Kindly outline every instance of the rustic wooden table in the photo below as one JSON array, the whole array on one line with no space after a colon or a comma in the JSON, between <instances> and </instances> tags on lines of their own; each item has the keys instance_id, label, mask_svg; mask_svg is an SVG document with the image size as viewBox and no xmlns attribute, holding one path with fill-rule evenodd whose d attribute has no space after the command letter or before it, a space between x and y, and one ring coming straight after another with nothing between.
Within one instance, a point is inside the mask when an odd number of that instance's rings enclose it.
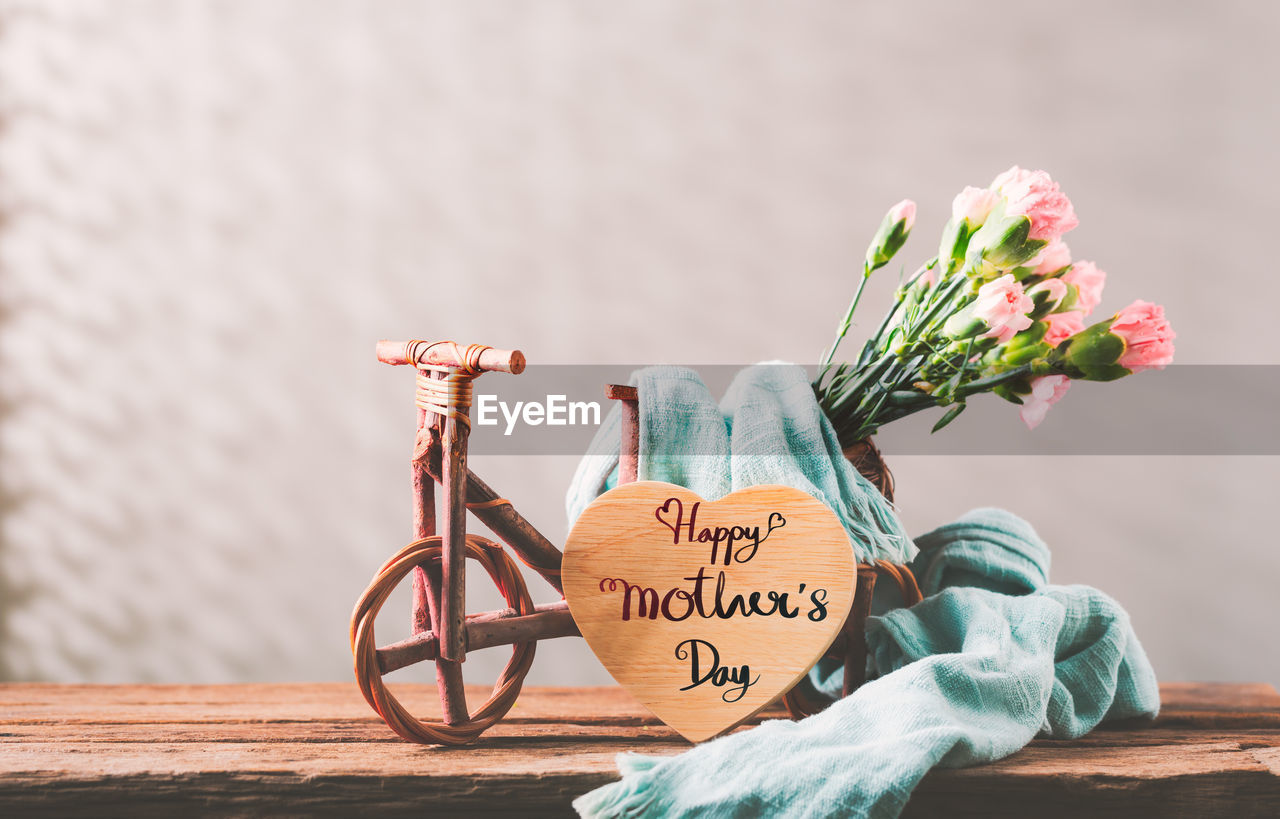
<instances>
[{"instance_id":1,"label":"rustic wooden table","mask_svg":"<svg viewBox=\"0 0 1280 819\"><path fill-rule=\"evenodd\" d=\"M399 740L372 714L351 684L187 686L108 686L0 684L0 816L57 815L291 814L448 815L566 815L572 797L615 778L614 755L625 750L671 755L689 746L618 688L526 689L508 718L469 748L418 747ZM1163 686L1164 712L1155 724L1110 727L1073 742L1038 740L1008 759L980 768L935 771L926 778L908 806L908 815L1131 815L1158 812L1168 816L1280 816L1280 694L1265 684L1168 684ZM401 684L396 691L409 702L434 702L434 687ZM468 691L471 702L482 702L485 690Z\"/></svg>"}]
</instances>

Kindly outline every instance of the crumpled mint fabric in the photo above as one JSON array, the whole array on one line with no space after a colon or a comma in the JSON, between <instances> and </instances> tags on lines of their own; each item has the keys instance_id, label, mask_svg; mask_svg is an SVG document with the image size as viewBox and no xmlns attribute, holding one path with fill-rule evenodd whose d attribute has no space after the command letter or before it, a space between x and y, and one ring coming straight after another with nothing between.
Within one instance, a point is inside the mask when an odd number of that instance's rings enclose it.
<instances>
[{"instance_id":1,"label":"crumpled mint fabric","mask_svg":"<svg viewBox=\"0 0 1280 819\"><path fill-rule=\"evenodd\" d=\"M623 753L617 760L623 778L578 798L573 805L582 816L847 816L896 817L919 781L933 766L959 767L993 761L1019 750L1035 736L1079 738L1104 720L1155 716L1160 705L1156 678L1124 611L1111 597L1086 586L1048 586L1049 550L1026 522L1000 509L979 509L918 539L913 569L927 598L909 609L897 608L867 621L871 682L818 714L798 722L774 720L664 759ZM601 464L578 472L591 486L576 484L570 491L569 507L602 489ZM678 447L663 454L679 453L662 472L663 476L694 475L706 481L702 470L678 463L698 450ZM836 669L818 667L811 676L820 690L839 692Z\"/></svg>"},{"instance_id":2,"label":"crumpled mint fabric","mask_svg":"<svg viewBox=\"0 0 1280 819\"><path fill-rule=\"evenodd\" d=\"M653 758L623 753L617 761L624 778L580 797L573 804L582 816L840 816L895 817L902 811L918 781L934 766L959 767L993 761L1019 750L1036 735L1067 739L1082 736L1104 720L1155 716L1160 705L1155 675L1120 605L1102 592L1086 586L1046 586L1048 551L1023 520L999 509L981 509L920 538L921 554L912 567L925 577L936 577L930 597L908 609L896 609L868 621L867 636L874 680L822 712L798 722L778 720L704 744L675 757Z\"/></svg>"},{"instance_id":3,"label":"crumpled mint fabric","mask_svg":"<svg viewBox=\"0 0 1280 819\"><path fill-rule=\"evenodd\" d=\"M1030 593L1048 584L1050 551L1030 525L1016 516L993 509L975 511L916 540L920 555L909 565L917 579L923 595L931 596L950 586L972 586L1004 594L1019 595ZM833 699L839 698L843 687L843 664L837 661L823 660L812 670L808 680L811 695ZM888 588L894 605L900 605L900 599L889 583L876 586L878 592ZM873 612L878 613L884 605L877 593Z\"/></svg>"},{"instance_id":4,"label":"crumpled mint fabric","mask_svg":"<svg viewBox=\"0 0 1280 819\"><path fill-rule=\"evenodd\" d=\"M842 455L836 433L819 406L805 370L797 365L768 363L744 368L718 403L695 371L680 367L650 367L632 374L630 383L638 388L640 403L640 441L639 478L682 485L711 501L736 490L760 484L786 485L808 492L836 512L860 561L883 559L902 564L915 557L916 549L889 503ZM603 422L577 470L565 501L571 523L598 495L616 482L621 419L616 406Z\"/></svg>"}]
</instances>

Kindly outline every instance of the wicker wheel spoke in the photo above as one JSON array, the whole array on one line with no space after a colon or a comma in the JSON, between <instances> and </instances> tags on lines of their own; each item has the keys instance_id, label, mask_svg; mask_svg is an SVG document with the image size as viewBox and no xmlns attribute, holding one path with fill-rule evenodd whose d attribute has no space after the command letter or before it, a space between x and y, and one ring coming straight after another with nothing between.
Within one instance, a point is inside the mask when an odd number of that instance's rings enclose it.
<instances>
[{"instance_id":1,"label":"wicker wheel spoke","mask_svg":"<svg viewBox=\"0 0 1280 819\"><path fill-rule=\"evenodd\" d=\"M471 714L468 722L453 725L416 719L387 689L378 666L374 622L378 613L393 590L415 567L441 559L442 540L438 535L411 542L386 562L358 600L352 617L350 635L357 680L363 696L398 735L409 740L426 744L462 744L472 741L507 712L516 700L535 653L536 641L514 643L512 655L495 684L492 697ZM466 556L481 563L502 594L509 608L519 615L531 614L534 607L520 571L510 556L492 541L469 534L466 538Z\"/></svg>"}]
</instances>

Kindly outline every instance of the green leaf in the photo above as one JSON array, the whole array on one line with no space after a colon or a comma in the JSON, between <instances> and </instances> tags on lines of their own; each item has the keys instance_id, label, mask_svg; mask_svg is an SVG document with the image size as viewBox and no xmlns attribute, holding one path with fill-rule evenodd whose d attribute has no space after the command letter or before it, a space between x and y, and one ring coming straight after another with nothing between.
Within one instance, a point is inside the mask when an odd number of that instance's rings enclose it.
<instances>
[{"instance_id":1,"label":"green leaf","mask_svg":"<svg viewBox=\"0 0 1280 819\"><path fill-rule=\"evenodd\" d=\"M933 397L927 393L914 390L897 390L890 393L887 399L887 403L892 406L898 407L915 406L934 402Z\"/></svg>"},{"instance_id":2,"label":"green leaf","mask_svg":"<svg viewBox=\"0 0 1280 819\"><path fill-rule=\"evenodd\" d=\"M993 388L992 392L1001 398L1011 403L1021 406L1024 402L1021 396L1014 391L1009 385L1000 385Z\"/></svg>"},{"instance_id":3,"label":"green leaf","mask_svg":"<svg viewBox=\"0 0 1280 819\"><path fill-rule=\"evenodd\" d=\"M938 422L932 428L931 433L935 433L945 427L963 412L967 405L964 403L958 403L944 414Z\"/></svg>"}]
</instances>

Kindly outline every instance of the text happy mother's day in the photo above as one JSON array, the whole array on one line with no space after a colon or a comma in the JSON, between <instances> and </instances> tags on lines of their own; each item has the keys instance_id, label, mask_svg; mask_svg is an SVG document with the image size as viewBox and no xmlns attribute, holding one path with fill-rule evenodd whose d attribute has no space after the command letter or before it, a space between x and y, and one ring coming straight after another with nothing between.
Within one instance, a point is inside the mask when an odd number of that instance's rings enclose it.
<instances>
[{"instance_id":1,"label":"text happy mother's day","mask_svg":"<svg viewBox=\"0 0 1280 819\"><path fill-rule=\"evenodd\" d=\"M687 513L681 500L672 496L653 511L657 522L672 532L672 544L709 544L708 564L699 566L695 574L682 578L691 584L689 588L676 587L664 591L630 582L623 578L603 578L598 585L601 592L621 592L621 620L628 621L633 617L655 620L660 616L676 623L694 616L724 620L757 616L793 619L802 615L817 623L827 618L827 589L810 587L800 582L794 593L789 590L753 590L747 593L730 591L725 569L718 569L714 576L708 574L708 568L747 563L754 558L772 533L786 526L786 518L777 511L769 513L763 525L698 527L697 518L701 502L693 503ZM737 702L760 677L752 677L748 664L735 667L721 659L718 649L708 640L692 638L681 641L674 649L676 659L689 661L691 682L679 690L686 691L708 683L723 690L720 695L725 702Z\"/></svg>"}]
</instances>

